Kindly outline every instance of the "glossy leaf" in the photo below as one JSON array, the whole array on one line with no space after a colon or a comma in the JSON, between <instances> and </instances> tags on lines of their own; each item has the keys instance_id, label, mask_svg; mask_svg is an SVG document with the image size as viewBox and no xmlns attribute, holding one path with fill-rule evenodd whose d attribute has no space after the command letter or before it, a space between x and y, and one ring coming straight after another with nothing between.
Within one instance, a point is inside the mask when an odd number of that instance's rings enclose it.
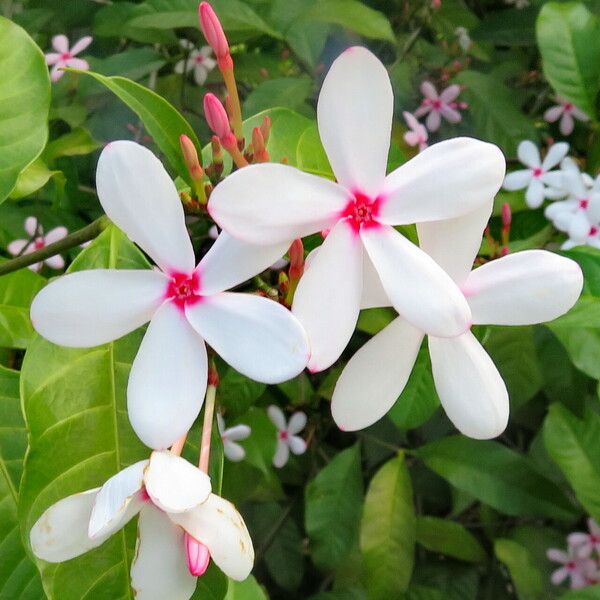
<instances>
[{"instance_id":1,"label":"glossy leaf","mask_svg":"<svg viewBox=\"0 0 600 600\"><path fill-rule=\"evenodd\" d=\"M463 526L457 522L430 516L417 517L417 528L416 539L419 544L431 551L462 560L468 562L484 562L487 554L477 539Z\"/></svg>"},{"instance_id":2,"label":"glossy leaf","mask_svg":"<svg viewBox=\"0 0 600 600\"><path fill-rule=\"evenodd\" d=\"M268 597L263 588L258 583L252 575L242 582L238 582L233 580L229 580L229 584L225 598L225 600L268 600Z\"/></svg>"},{"instance_id":3,"label":"glossy leaf","mask_svg":"<svg viewBox=\"0 0 600 600\"><path fill-rule=\"evenodd\" d=\"M516 589L519 600L544 600L546 597L544 593L542 576L540 572L533 564L527 549L514 540L506 539L496 539L494 543L494 550L497 558L507 566Z\"/></svg>"}]
</instances>

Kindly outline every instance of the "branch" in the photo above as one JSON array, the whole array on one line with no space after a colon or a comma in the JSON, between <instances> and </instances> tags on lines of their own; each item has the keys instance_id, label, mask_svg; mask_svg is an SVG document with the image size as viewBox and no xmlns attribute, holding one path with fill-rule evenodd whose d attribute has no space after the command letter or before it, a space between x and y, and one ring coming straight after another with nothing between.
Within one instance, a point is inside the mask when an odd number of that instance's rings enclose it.
<instances>
[{"instance_id":1,"label":"branch","mask_svg":"<svg viewBox=\"0 0 600 600\"><path fill-rule=\"evenodd\" d=\"M7 261L0 264L0 276L19 270L80 245L97 237L110 223L109 219L104 215L83 228L57 241L31 253L22 255Z\"/></svg>"}]
</instances>

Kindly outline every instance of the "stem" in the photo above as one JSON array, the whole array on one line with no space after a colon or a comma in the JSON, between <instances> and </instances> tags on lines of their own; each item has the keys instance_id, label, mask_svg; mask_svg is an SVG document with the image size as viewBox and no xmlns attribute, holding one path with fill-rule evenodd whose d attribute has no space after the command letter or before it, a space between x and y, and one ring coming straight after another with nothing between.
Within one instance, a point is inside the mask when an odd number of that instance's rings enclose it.
<instances>
[{"instance_id":1,"label":"stem","mask_svg":"<svg viewBox=\"0 0 600 600\"><path fill-rule=\"evenodd\" d=\"M182 437L173 444L170 450L171 453L177 456L180 456L184 446L188 433L185 433Z\"/></svg>"},{"instance_id":2,"label":"stem","mask_svg":"<svg viewBox=\"0 0 600 600\"><path fill-rule=\"evenodd\" d=\"M201 442L199 465L199 469L205 473L208 473L212 430L216 392L216 385L211 383L207 387L205 402L205 408Z\"/></svg>"},{"instance_id":3,"label":"stem","mask_svg":"<svg viewBox=\"0 0 600 600\"><path fill-rule=\"evenodd\" d=\"M13 272L46 259L80 245L97 237L110 223L109 219L104 215L83 228L45 247L25 255L22 255L0 264L0 276Z\"/></svg>"},{"instance_id":4,"label":"stem","mask_svg":"<svg viewBox=\"0 0 600 600\"><path fill-rule=\"evenodd\" d=\"M244 157L237 145L226 147L226 149L230 155L233 161L238 168L242 168L249 165L248 161Z\"/></svg>"},{"instance_id":5,"label":"stem","mask_svg":"<svg viewBox=\"0 0 600 600\"><path fill-rule=\"evenodd\" d=\"M232 122L231 124L235 135L238 141L243 140L242 121L241 108L233 68L223 70L222 74L231 103L232 113Z\"/></svg>"}]
</instances>

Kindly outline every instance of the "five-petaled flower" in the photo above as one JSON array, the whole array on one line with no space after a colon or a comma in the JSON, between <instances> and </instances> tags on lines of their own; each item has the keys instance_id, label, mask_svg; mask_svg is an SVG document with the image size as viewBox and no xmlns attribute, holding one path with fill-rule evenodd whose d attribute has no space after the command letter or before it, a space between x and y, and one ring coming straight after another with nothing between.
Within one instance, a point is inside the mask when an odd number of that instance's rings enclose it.
<instances>
[{"instance_id":1,"label":"five-petaled flower","mask_svg":"<svg viewBox=\"0 0 600 600\"><path fill-rule=\"evenodd\" d=\"M592 517L587 520L589 532L573 532L567 537L567 541L570 548L574 549L578 556L589 558L595 550L600 556L600 525Z\"/></svg>"},{"instance_id":2,"label":"five-petaled flower","mask_svg":"<svg viewBox=\"0 0 600 600\"><path fill-rule=\"evenodd\" d=\"M187 57L177 62L174 69L177 74L186 74L193 71L194 79L197 85L203 85L207 78L208 74L217 65L216 61L212 56L213 52L211 46L204 46L199 49L196 48L193 43L185 39L179 41L181 47L188 53Z\"/></svg>"},{"instance_id":3,"label":"five-petaled flower","mask_svg":"<svg viewBox=\"0 0 600 600\"><path fill-rule=\"evenodd\" d=\"M270 405L267 412L270 419L277 429L277 441L276 450L273 460L273 465L278 468L282 468L288 462L290 450L294 455L301 455L306 451L307 445L304 439L297 435L303 430L306 424L307 420L306 414L302 412L295 412L287 423L283 412L277 405Z\"/></svg>"},{"instance_id":4,"label":"five-petaled flower","mask_svg":"<svg viewBox=\"0 0 600 600\"><path fill-rule=\"evenodd\" d=\"M211 478L187 461L166 451L154 451L150 458L131 465L110 478L103 486L66 497L47 509L34 525L30 533L31 547L37 557L53 563L66 561L99 546L139 513L137 549L131 567L131 584L137 599L168 598L186 600L193 595L196 585L196 577L203 574L211 558L228 577L242 581L250 574L254 560L254 552L251 539L241 515L230 502L211 492Z\"/></svg>"},{"instance_id":5,"label":"five-petaled flower","mask_svg":"<svg viewBox=\"0 0 600 600\"><path fill-rule=\"evenodd\" d=\"M590 558L583 557L578 554L574 548L570 547L567 552L557 549L549 549L546 554L549 560L562 564L562 566L554 571L551 576L551 582L555 585L559 585L569 578L570 589L579 589L587 586L595 582L598 578L598 570L595 561Z\"/></svg>"},{"instance_id":6,"label":"five-petaled flower","mask_svg":"<svg viewBox=\"0 0 600 600\"><path fill-rule=\"evenodd\" d=\"M395 229L394 225L444 220L468 213L496 194L504 178L505 160L497 146L468 138L457 138L435 144L386 176L393 110L393 95L387 71L380 61L364 47L353 47L344 52L332 65L319 96L317 114L320 135L338 183L280 164L255 164L236 171L215 187L207 208L220 227L234 237L255 244L291 243L294 239L325 230L330 231L296 288L292 310L306 328L311 346L310 371L327 369L340 355L354 331L364 291L383 286L394 307L412 324L436 336L457 336L470 327L471 317L467 302L451 278L426 254Z\"/></svg>"},{"instance_id":7,"label":"five-petaled flower","mask_svg":"<svg viewBox=\"0 0 600 600\"><path fill-rule=\"evenodd\" d=\"M583 284L582 270L574 261L543 250L534 250L510 254L470 271L481 244L482 233L491 213L493 203L489 202L470 214L453 220L418 224L417 229L421 247L443 267L460 288L471 310L473 324L524 325L552 320L570 309L579 297ZM491 359L472 332L468 331L454 338L441 338L429 334L428 345L436 391L448 417L461 432L473 438L482 439L498 436L506 427L509 410L508 394L503 380ZM424 332L411 324L401 315L363 346L347 364L338 381L332 399L332 415L342 430L358 430L370 425L385 415L405 387L423 340ZM381 294L379 306L385 305L385 295Z\"/></svg>"},{"instance_id":8,"label":"five-petaled flower","mask_svg":"<svg viewBox=\"0 0 600 600\"><path fill-rule=\"evenodd\" d=\"M426 125L430 132L435 132L440 128L442 116L449 122L454 124L462 121L462 116L458 110L459 104L455 101L460 93L461 89L459 85L453 84L444 89L440 95L432 83L428 81L423 81L420 88L424 98L421 104L414 114L417 118L428 114L426 121Z\"/></svg>"},{"instance_id":9,"label":"five-petaled flower","mask_svg":"<svg viewBox=\"0 0 600 600\"><path fill-rule=\"evenodd\" d=\"M409 129L404 135L404 139L409 146L418 146L420 151L423 151L427 146L428 135L426 127L420 123L414 115L404 110L403 116L409 128Z\"/></svg>"},{"instance_id":10,"label":"five-petaled flower","mask_svg":"<svg viewBox=\"0 0 600 600\"><path fill-rule=\"evenodd\" d=\"M548 151L543 161L541 161L539 150L532 141L524 140L519 145L517 150L518 158L527 168L514 171L506 175L503 185L504 189L512 191L526 188L525 198L527 205L531 208L539 208L547 197L552 197L552 188L562 188L562 174L560 170L551 171L565 158L570 146L562 141L549 147Z\"/></svg>"},{"instance_id":11,"label":"five-petaled flower","mask_svg":"<svg viewBox=\"0 0 600 600\"><path fill-rule=\"evenodd\" d=\"M136 433L145 444L155 449L162 449L171 445L189 430L201 408L206 387L208 362L205 341L229 364L248 377L267 383L282 382L298 374L305 366L310 355L305 332L296 318L281 305L258 295L224 292L265 269L285 253L288 244L254 247L222 233L196 267L193 248L186 229L182 205L173 182L158 159L147 149L133 142L121 141L109 144L99 158L96 181L99 199L108 217L148 254L158 264L159 270L129 270L101 269L68 274L52 282L37 295L31 306L31 320L38 333L56 344L73 347L91 347L112 341L151 321L130 371L127 395L129 418Z\"/></svg>"},{"instance_id":12,"label":"five-petaled flower","mask_svg":"<svg viewBox=\"0 0 600 600\"><path fill-rule=\"evenodd\" d=\"M236 442L247 439L251 434L251 428L247 425L243 424L239 424L226 429L225 421L221 415L217 413L217 422L219 431L223 444L224 455L230 460L234 462L242 461L245 457L246 453L244 448Z\"/></svg>"},{"instance_id":13,"label":"five-petaled flower","mask_svg":"<svg viewBox=\"0 0 600 600\"><path fill-rule=\"evenodd\" d=\"M31 216L26 218L24 225L24 229L30 239L18 239L9 243L7 247L7 251L14 256L29 254L61 239L67 235L68 231L65 227L59 226L52 229L45 234L43 228L39 223L36 217ZM53 269L63 269L66 263L60 254L46 258L43 262L34 263L28 267L32 270L37 271L41 269L44 263Z\"/></svg>"},{"instance_id":14,"label":"five-petaled flower","mask_svg":"<svg viewBox=\"0 0 600 600\"><path fill-rule=\"evenodd\" d=\"M574 126L574 119L584 122L589 121L589 116L571 102L557 96L556 100L558 104L547 109L544 114L544 118L547 122L554 123L560 119L559 125L559 129L562 135L568 136L573 132Z\"/></svg>"},{"instance_id":15,"label":"five-petaled flower","mask_svg":"<svg viewBox=\"0 0 600 600\"><path fill-rule=\"evenodd\" d=\"M67 67L82 70L89 70L89 63L86 61L75 56L89 46L93 39L91 36L86 36L77 41L70 49L67 36L62 35L57 35L52 38L52 46L56 52L50 52L45 55L46 64L52 67L50 74L52 82L58 81L64 74L63 68Z\"/></svg>"}]
</instances>

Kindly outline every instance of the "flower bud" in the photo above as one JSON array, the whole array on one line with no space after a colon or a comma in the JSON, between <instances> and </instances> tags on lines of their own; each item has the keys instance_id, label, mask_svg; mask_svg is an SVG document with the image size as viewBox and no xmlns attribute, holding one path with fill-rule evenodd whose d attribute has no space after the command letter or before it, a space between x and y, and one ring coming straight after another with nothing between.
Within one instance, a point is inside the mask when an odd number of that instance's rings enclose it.
<instances>
[{"instance_id":1,"label":"flower bud","mask_svg":"<svg viewBox=\"0 0 600 600\"><path fill-rule=\"evenodd\" d=\"M191 177L194 181L200 181L203 176L203 170L200 164L198 153L191 139L187 135L182 134L179 139L182 152L188 171Z\"/></svg>"},{"instance_id":2,"label":"flower bud","mask_svg":"<svg viewBox=\"0 0 600 600\"><path fill-rule=\"evenodd\" d=\"M224 147L229 150L229 146L232 144L236 145L237 143L231 129L227 113L223 105L214 94L209 93L204 96L204 111L206 120L210 128L216 135Z\"/></svg>"},{"instance_id":3,"label":"flower bud","mask_svg":"<svg viewBox=\"0 0 600 600\"><path fill-rule=\"evenodd\" d=\"M269 155L267 150L265 146L265 141L260 127L254 127L252 134L252 144L253 148L254 162L269 162Z\"/></svg>"},{"instance_id":4,"label":"flower bud","mask_svg":"<svg viewBox=\"0 0 600 600\"><path fill-rule=\"evenodd\" d=\"M304 249L302 239L295 239L292 243L289 250L290 261L289 274L290 279L294 281L299 280L303 273L304 267Z\"/></svg>"},{"instance_id":5,"label":"flower bud","mask_svg":"<svg viewBox=\"0 0 600 600\"><path fill-rule=\"evenodd\" d=\"M212 7L208 2L201 2L199 6L199 17L200 27L208 43L212 48L218 61L220 70L233 68L233 63L230 55L230 51L228 42L219 19Z\"/></svg>"},{"instance_id":6,"label":"flower bud","mask_svg":"<svg viewBox=\"0 0 600 600\"><path fill-rule=\"evenodd\" d=\"M502 224L504 229L508 229L511 227L512 215L510 205L507 203L503 203L501 211L502 213Z\"/></svg>"},{"instance_id":7,"label":"flower bud","mask_svg":"<svg viewBox=\"0 0 600 600\"><path fill-rule=\"evenodd\" d=\"M213 366L209 366L208 373L208 385L211 385L217 388L220 382L219 375L217 369Z\"/></svg>"},{"instance_id":8,"label":"flower bud","mask_svg":"<svg viewBox=\"0 0 600 600\"><path fill-rule=\"evenodd\" d=\"M194 576L198 577L203 575L208 567L210 560L210 552L206 546L191 536L186 531L184 538L188 568L190 573Z\"/></svg>"}]
</instances>

